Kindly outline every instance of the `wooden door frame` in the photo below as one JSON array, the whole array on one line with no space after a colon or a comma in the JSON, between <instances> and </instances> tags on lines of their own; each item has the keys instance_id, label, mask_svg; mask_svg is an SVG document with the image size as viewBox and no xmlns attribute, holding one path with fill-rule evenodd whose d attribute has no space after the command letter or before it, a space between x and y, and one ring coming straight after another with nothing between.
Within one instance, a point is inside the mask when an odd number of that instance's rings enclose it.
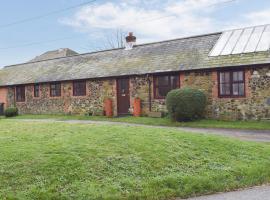
<instances>
[{"instance_id":1,"label":"wooden door frame","mask_svg":"<svg viewBox=\"0 0 270 200\"><path fill-rule=\"evenodd\" d=\"M129 94L129 98L128 103L129 101L129 106L131 105L130 100L131 102L130 91L130 78L128 77L122 77L120 78L116 78L116 93L117 109L117 116L122 115L120 114L125 114L123 113L119 113L119 102L120 104L119 98L119 94L118 90L119 92L119 88L118 86L119 80L126 79L128 80L128 86ZM130 113L125 113L128 114Z\"/></svg>"}]
</instances>

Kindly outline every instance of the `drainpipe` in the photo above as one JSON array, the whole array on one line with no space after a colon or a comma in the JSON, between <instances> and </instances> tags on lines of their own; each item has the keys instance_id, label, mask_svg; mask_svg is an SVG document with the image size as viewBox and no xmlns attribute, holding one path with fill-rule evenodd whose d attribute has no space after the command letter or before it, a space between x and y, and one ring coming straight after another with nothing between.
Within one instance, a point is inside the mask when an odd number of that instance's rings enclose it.
<instances>
[{"instance_id":1,"label":"drainpipe","mask_svg":"<svg viewBox=\"0 0 270 200\"><path fill-rule=\"evenodd\" d=\"M149 94L148 92L149 107L149 112L153 111L152 110L152 105L151 90L151 81L148 73L147 76L148 85L149 89L148 87Z\"/></svg>"},{"instance_id":2,"label":"drainpipe","mask_svg":"<svg viewBox=\"0 0 270 200\"><path fill-rule=\"evenodd\" d=\"M16 107L16 86L13 86L13 93L14 99L13 106Z\"/></svg>"}]
</instances>

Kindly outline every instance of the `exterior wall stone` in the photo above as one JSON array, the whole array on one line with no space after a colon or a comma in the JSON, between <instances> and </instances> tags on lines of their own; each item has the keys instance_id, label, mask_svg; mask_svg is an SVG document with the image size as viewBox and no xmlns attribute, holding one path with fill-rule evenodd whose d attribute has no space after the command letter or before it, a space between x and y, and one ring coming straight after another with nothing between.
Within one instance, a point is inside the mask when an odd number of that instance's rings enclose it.
<instances>
[{"instance_id":1,"label":"exterior wall stone","mask_svg":"<svg viewBox=\"0 0 270 200\"><path fill-rule=\"evenodd\" d=\"M270 70L269 66L261 68L256 68L260 75L260 78L256 79L252 79L251 76L253 72L252 68L245 69L245 90L246 96L239 98L220 98L218 95L218 71L208 71L188 72L180 73L180 88L186 87L198 89L202 91L206 94L207 98L207 105L205 115L208 118L220 119L225 120L236 120L240 119L242 120L251 119L256 120L264 118L270 118L270 78L266 75ZM147 94L149 91L148 87L148 83L144 78L140 78L139 88L144 90L144 92L138 90L134 90L132 95L137 96L143 99L144 113L147 113L149 110L149 99ZM166 107L164 99L154 99L153 90L153 77L149 77L152 83L151 88L151 100L151 110L158 112L166 112ZM137 88L134 85L133 88Z\"/></svg>"},{"instance_id":2,"label":"exterior wall stone","mask_svg":"<svg viewBox=\"0 0 270 200\"><path fill-rule=\"evenodd\" d=\"M270 118L270 77L266 75L270 70L270 66L255 69L260 73L260 78L255 79L251 77L253 70L252 68L245 68L245 87L246 97L238 98L218 98L218 78L217 71L183 72L179 73L180 79L180 88L186 87L195 88L203 91L207 97L207 106L205 115L209 118L222 119L255 119ZM1 100L6 93L6 106L17 106L21 114L57 114L61 113L68 114L89 114L98 115L103 114L104 104L104 100L108 98L112 99L113 105L114 115L117 116L117 96L116 79L105 79L87 80L87 95L82 97L75 97L72 95L73 91L73 85L72 81L62 82L62 97L50 97L50 84L46 83L40 84L40 97L34 98L33 85L26 85L26 102L15 102L15 91L14 87L8 87L5 94L1 92ZM131 76L129 81L130 87L130 99L131 111L133 107L134 98L139 97L142 102L142 114L146 116L149 111L166 112L165 99L155 99L154 95L153 76L143 76ZM149 88L149 80L151 85ZM148 96L150 92L151 97Z\"/></svg>"},{"instance_id":3,"label":"exterior wall stone","mask_svg":"<svg viewBox=\"0 0 270 200\"><path fill-rule=\"evenodd\" d=\"M209 115L209 117L221 119L235 120L240 119L252 119L256 120L264 118L270 118L270 78L265 74L270 71L270 67L265 67L261 69L255 69L260 73L260 78L251 78L251 74L253 73L253 69L248 69L245 71L246 77L245 82L246 80L246 97L240 98L214 98L212 104L212 115Z\"/></svg>"},{"instance_id":4,"label":"exterior wall stone","mask_svg":"<svg viewBox=\"0 0 270 200\"><path fill-rule=\"evenodd\" d=\"M116 81L113 79L106 79L102 80L88 80L86 83L87 95L78 97L73 96L73 82L62 82L61 85L62 90L61 93L61 97L50 97L50 84L48 83L40 84L40 97L35 98L34 96L33 85L26 85L26 102L14 102L14 88L10 87L8 93L9 105L15 105L18 107L20 114L79 114L86 115L90 114L97 115L102 115L104 107L104 100L107 98L111 98L113 102L114 114L115 115L117 114L116 101Z\"/></svg>"},{"instance_id":5,"label":"exterior wall stone","mask_svg":"<svg viewBox=\"0 0 270 200\"><path fill-rule=\"evenodd\" d=\"M130 104L132 109L133 109L134 99L136 98L140 98L141 100L142 111L142 115L146 115L148 113L149 109L149 80L152 81L152 77L144 76L136 76L130 78Z\"/></svg>"},{"instance_id":6,"label":"exterior wall stone","mask_svg":"<svg viewBox=\"0 0 270 200\"><path fill-rule=\"evenodd\" d=\"M215 72L206 71L202 71L200 72L188 72L184 73L184 80L182 80L182 83L181 88L186 87L187 87L200 90L204 92L207 98L206 116L208 116L211 114L213 95L213 89L215 85L215 81L213 81L212 77L212 73L217 73Z\"/></svg>"},{"instance_id":7,"label":"exterior wall stone","mask_svg":"<svg viewBox=\"0 0 270 200\"><path fill-rule=\"evenodd\" d=\"M251 76L254 70L250 69L245 69L245 90L246 96L239 98L218 98L218 80L217 71L207 72L197 72L185 73L184 80L181 80L182 84L181 87L187 87L199 89L203 91L207 95L207 99L206 117L211 118L226 120L235 120L240 119L244 120L249 119L255 119L270 118L270 105L266 103L269 102L270 94L270 78L265 74L270 71L270 67L266 67L262 68L255 68L261 76L257 79L252 79Z\"/></svg>"}]
</instances>

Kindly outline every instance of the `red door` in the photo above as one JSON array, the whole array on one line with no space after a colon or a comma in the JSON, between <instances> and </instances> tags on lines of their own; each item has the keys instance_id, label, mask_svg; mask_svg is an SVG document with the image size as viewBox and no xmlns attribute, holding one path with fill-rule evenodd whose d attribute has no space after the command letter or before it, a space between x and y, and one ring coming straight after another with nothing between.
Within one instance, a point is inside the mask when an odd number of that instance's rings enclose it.
<instances>
[{"instance_id":1,"label":"red door","mask_svg":"<svg viewBox=\"0 0 270 200\"><path fill-rule=\"evenodd\" d=\"M130 102L129 85L129 80L128 78L124 78L122 79L118 79L117 82L117 97L118 111L118 115L122 115L129 114Z\"/></svg>"}]
</instances>

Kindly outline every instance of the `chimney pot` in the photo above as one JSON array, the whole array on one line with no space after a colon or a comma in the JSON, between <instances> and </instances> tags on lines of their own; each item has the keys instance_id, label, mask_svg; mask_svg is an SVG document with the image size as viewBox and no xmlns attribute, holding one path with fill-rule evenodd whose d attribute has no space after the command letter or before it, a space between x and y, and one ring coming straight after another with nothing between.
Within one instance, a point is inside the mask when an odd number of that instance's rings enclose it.
<instances>
[{"instance_id":1,"label":"chimney pot","mask_svg":"<svg viewBox=\"0 0 270 200\"><path fill-rule=\"evenodd\" d=\"M126 50L128 50L132 49L136 42L136 38L133 34L133 32L129 32L128 36L126 38Z\"/></svg>"},{"instance_id":2,"label":"chimney pot","mask_svg":"<svg viewBox=\"0 0 270 200\"><path fill-rule=\"evenodd\" d=\"M126 38L126 42L128 43L131 42L135 43L136 42L136 38L133 34L133 32L129 32L129 34Z\"/></svg>"}]
</instances>

